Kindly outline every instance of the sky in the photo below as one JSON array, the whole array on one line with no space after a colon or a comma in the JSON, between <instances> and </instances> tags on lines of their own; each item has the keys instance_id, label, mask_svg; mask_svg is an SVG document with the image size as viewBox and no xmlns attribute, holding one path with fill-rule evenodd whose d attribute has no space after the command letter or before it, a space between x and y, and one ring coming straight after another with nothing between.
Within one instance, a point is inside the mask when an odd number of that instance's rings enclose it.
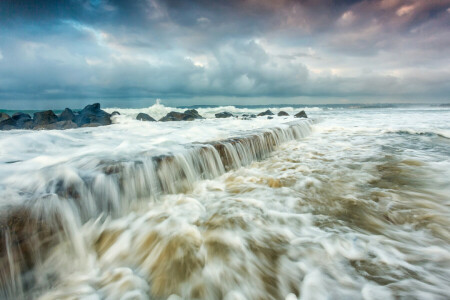
<instances>
[{"instance_id":1,"label":"sky","mask_svg":"<svg viewBox=\"0 0 450 300\"><path fill-rule=\"evenodd\" d=\"M282 0L211 1L207 0L186 1L182 0L88 0L32 1L0 0L0 108L7 108L25 102L52 104L70 100L75 101L108 100L125 105L131 101L153 101L157 98L176 104L240 104L303 103L307 104L403 102L414 103L450 103L450 0L410 0L348 1L314 0L304 1Z\"/></svg>"}]
</instances>

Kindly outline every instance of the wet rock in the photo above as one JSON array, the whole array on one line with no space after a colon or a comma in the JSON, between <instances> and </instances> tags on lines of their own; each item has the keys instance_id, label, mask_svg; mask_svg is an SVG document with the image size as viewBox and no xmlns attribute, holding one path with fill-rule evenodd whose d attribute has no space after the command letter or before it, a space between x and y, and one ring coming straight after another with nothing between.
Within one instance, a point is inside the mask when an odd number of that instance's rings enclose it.
<instances>
[{"instance_id":1,"label":"wet rock","mask_svg":"<svg viewBox=\"0 0 450 300\"><path fill-rule=\"evenodd\" d=\"M268 116L267 119L273 119L273 117L272 116Z\"/></svg>"},{"instance_id":2,"label":"wet rock","mask_svg":"<svg viewBox=\"0 0 450 300\"><path fill-rule=\"evenodd\" d=\"M77 124L71 121L59 121L59 122L48 124L35 126L34 129L39 130L61 130L77 128L78 127Z\"/></svg>"},{"instance_id":3,"label":"wet rock","mask_svg":"<svg viewBox=\"0 0 450 300\"><path fill-rule=\"evenodd\" d=\"M91 105L86 106L83 110L79 112L75 119L75 123L79 126L82 127L87 124L100 124L95 126L97 126L110 125L111 123L110 115L104 111L100 109L100 103L96 103ZM91 127L95 127L93 126L88 126Z\"/></svg>"},{"instance_id":4,"label":"wet rock","mask_svg":"<svg viewBox=\"0 0 450 300\"><path fill-rule=\"evenodd\" d=\"M199 114L197 110L193 109L189 110L187 110L183 113L187 116L187 118L191 119L189 118L198 119L204 119L204 117L203 117Z\"/></svg>"},{"instance_id":5,"label":"wet rock","mask_svg":"<svg viewBox=\"0 0 450 300\"><path fill-rule=\"evenodd\" d=\"M264 111L266 112L262 112L257 115L259 116L265 116L274 115L274 113L269 110Z\"/></svg>"},{"instance_id":6,"label":"wet rock","mask_svg":"<svg viewBox=\"0 0 450 300\"><path fill-rule=\"evenodd\" d=\"M72 110L68 108L65 108L65 109L60 115L58 118L58 121L74 121L76 117Z\"/></svg>"},{"instance_id":7,"label":"wet rock","mask_svg":"<svg viewBox=\"0 0 450 300\"><path fill-rule=\"evenodd\" d=\"M152 122L156 121L156 120L147 114L143 113L139 113L136 118L136 120L145 121L152 121Z\"/></svg>"},{"instance_id":8,"label":"wet rock","mask_svg":"<svg viewBox=\"0 0 450 300\"><path fill-rule=\"evenodd\" d=\"M215 117L218 118L226 118L233 117L233 114L232 114L228 112L223 112L215 114ZM244 117L247 115L243 115Z\"/></svg>"},{"instance_id":9,"label":"wet rock","mask_svg":"<svg viewBox=\"0 0 450 300\"><path fill-rule=\"evenodd\" d=\"M10 117L8 114L0 112L0 122L4 121L11 118Z\"/></svg>"},{"instance_id":10,"label":"wet rock","mask_svg":"<svg viewBox=\"0 0 450 300\"><path fill-rule=\"evenodd\" d=\"M281 111L276 115L281 116L289 116L289 114L288 113L284 111Z\"/></svg>"},{"instance_id":11,"label":"wet rock","mask_svg":"<svg viewBox=\"0 0 450 300\"><path fill-rule=\"evenodd\" d=\"M185 115L182 113L171 111L173 112L170 112L165 116L158 121L161 121L165 122L168 121L181 121Z\"/></svg>"},{"instance_id":12,"label":"wet rock","mask_svg":"<svg viewBox=\"0 0 450 300\"><path fill-rule=\"evenodd\" d=\"M167 115L160 119L160 121L166 122L167 121L192 121L196 119L203 119L203 117L199 115L197 111L195 110L187 110L183 113L173 111L167 114Z\"/></svg>"},{"instance_id":13,"label":"wet rock","mask_svg":"<svg viewBox=\"0 0 450 300\"><path fill-rule=\"evenodd\" d=\"M3 210L0 216L0 268L2 271L0 275L0 286L7 286L11 278L12 273L16 276L23 274L32 269L34 265L42 261L48 253L52 246L56 244L59 236L58 233L62 231L62 225L58 216L33 212L31 207L19 207L9 211ZM12 265L9 260L8 255L12 261ZM22 276L22 279L27 278Z\"/></svg>"},{"instance_id":14,"label":"wet rock","mask_svg":"<svg viewBox=\"0 0 450 300\"><path fill-rule=\"evenodd\" d=\"M254 114L251 114L250 117L251 118L255 118L258 117Z\"/></svg>"},{"instance_id":15,"label":"wet rock","mask_svg":"<svg viewBox=\"0 0 450 300\"><path fill-rule=\"evenodd\" d=\"M294 115L294 117L299 118L308 118L304 110L302 110L302 111Z\"/></svg>"},{"instance_id":16,"label":"wet rock","mask_svg":"<svg viewBox=\"0 0 450 300\"><path fill-rule=\"evenodd\" d=\"M23 112L19 112L14 114L13 114L11 118L0 122L0 128L1 130L20 129L31 129L33 126L33 122L29 114L21 113Z\"/></svg>"},{"instance_id":17,"label":"wet rock","mask_svg":"<svg viewBox=\"0 0 450 300\"><path fill-rule=\"evenodd\" d=\"M55 123L58 121L58 117L55 115L53 111L49 110L45 111L39 112L34 113L33 120L34 126L44 126L50 124Z\"/></svg>"},{"instance_id":18,"label":"wet rock","mask_svg":"<svg viewBox=\"0 0 450 300\"><path fill-rule=\"evenodd\" d=\"M115 111L110 114L112 115L110 116L121 115L120 112L116 111Z\"/></svg>"},{"instance_id":19,"label":"wet rock","mask_svg":"<svg viewBox=\"0 0 450 300\"><path fill-rule=\"evenodd\" d=\"M84 124L81 126L79 127L85 128L96 127L103 126L103 124L94 122L95 123L90 123Z\"/></svg>"}]
</instances>

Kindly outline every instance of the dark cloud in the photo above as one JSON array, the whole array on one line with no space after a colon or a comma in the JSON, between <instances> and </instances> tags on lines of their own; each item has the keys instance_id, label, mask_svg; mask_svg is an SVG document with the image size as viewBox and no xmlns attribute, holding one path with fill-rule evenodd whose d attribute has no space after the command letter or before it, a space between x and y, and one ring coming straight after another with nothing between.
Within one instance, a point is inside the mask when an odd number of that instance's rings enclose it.
<instances>
[{"instance_id":1,"label":"dark cloud","mask_svg":"<svg viewBox=\"0 0 450 300\"><path fill-rule=\"evenodd\" d=\"M179 0L159 1L155 0L127 1L112 0L20 1L0 1L0 99L61 99L83 97L121 98L152 97L170 98L227 97L257 97L274 98L301 97L318 98L398 99L414 101L449 101L450 57L446 50L450 48L450 0L314 1L273 1L269 0L225 1L183 1Z\"/></svg>"}]
</instances>

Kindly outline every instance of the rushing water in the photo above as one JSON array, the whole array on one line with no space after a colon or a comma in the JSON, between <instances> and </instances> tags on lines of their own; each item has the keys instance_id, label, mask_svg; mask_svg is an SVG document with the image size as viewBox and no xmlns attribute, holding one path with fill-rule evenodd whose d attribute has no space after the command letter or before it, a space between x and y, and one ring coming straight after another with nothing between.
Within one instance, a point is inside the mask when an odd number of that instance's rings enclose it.
<instances>
[{"instance_id":1,"label":"rushing water","mask_svg":"<svg viewBox=\"0 0 450 300\"><path fill-rule=\"evenodd\" d=\"M291 117L216 120L212 118L219 111L227 110L236 114L257 113L262 109L224 108L200 108L198 112L209 119L190 122L148 123L132 120L138 112L146 112L158 119L172 109L159 104L145 109L118 109L122 113L112 126L61 131L18 131L0 132L0 185L2 218L9 221L2 229L2 243L7 246L1 254L0 298L79 299L266 299L448 299L450 279L450 110L437 108L339 109L325 110L313 108L305 110L315 121L295 120ZM291 114L299 109L281 108Z\"/></svg>"}]
</instances>

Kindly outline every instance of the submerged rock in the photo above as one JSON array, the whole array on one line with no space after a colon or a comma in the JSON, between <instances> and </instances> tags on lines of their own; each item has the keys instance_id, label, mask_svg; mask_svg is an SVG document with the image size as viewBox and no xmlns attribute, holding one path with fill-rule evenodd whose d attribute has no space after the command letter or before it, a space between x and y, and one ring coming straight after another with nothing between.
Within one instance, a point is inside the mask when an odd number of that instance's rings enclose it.
<instances>
[{"instance_id":1,"label":"submerged rock","mask_svg":"<svg viewBox=\"0 0 450 300\"><path fill-rule=\"evenodd\" d=\"M289 114L288 113L284 111L280 111L280 113L279 111L277 115L280 116L289 116Z\"/></svg>"},{"instance_id":2,"label":"submerged rock","mask_svg":"<svg viewBox=\"0 0 450 300\"><path fill-rule=\"evenodd\" d=\"M136 118L136 120L145 121L152 121L152 122L156 121L156 120L147 114L143 113L139 113Z\"/></svg>"},{"instance_id":3,"label":"submerged rock","mask_svg":"<svg viewBox=\"0 0 450 300\"><path fill-rule=\"evenodd\" d=\"M274 115L274 113L269 110L264 111L266 112L262 112L257 115L259 116L265 116Z\"/></svg>"},{"instance_id":4,"label":"submerged rock","mask_svg":"<svg viewBox=\"0 0 450 300\"><path fill-rule=\"evenodd\" d=\"M232 114L228 112L223 112L215 114L215 117L218 118L226 118L233 117L233 114Z\"/></svg>"},{"instance_id":5,"label":"submerged rock","mask_svg":"<svg viewBox=\"0 0 450 300\"><path fill-rule=\"evenodd\" d=\"M59 121L74 121L76 116L75 115L71 109L67 108L65 108L65 110L59 115L58 120Z\"/></svg>"},{"instance_id":6,"label":"submerged rock","mask_svg":"<svg viewBox=\"0 0 450 300\"><path fill-rule=\"evenodd\" d=\"M267 119L273 119L273 117L272 116L268 116Z\"/></svg>"},{"instance_id":7,"label":"submerged rock","mask_svg":"<svg viewBox=\"0 0 450 300\"><path fill-rule=\"evenodd\" d=\"M33 122L35 127L36 126L44 126L49 124L56 123L58 120L58 118L51 109L46 111L38 112L34 113Z\"/></svg>"},{"instance_id":8,"label":"submerged rock","mask_svg":"<svg viewBox=\"0 0 450 300\"><path fill-rule=\"evenodd\" d=\"M308 118L304 110L303 110L298 113L294 115L294 117L299 118Z\"/></svg>"},{"instance_id":9,"label":"submerged rock","mask_svg":"<svg viewBox=\"0 0 450 300\"><path fill-rule=\"evenodd\" d=\"M100 124L96 126L106 125L110 125L112 123L110 117L110 115L104 111L100 109L100 103L96 103L91 105L86 106L83 110L79 112L75 119L75 123L79 126L83 126L87 124ZM89 127L93 127L95 126L91 126Z\"/></svg>"}]
</instances>

